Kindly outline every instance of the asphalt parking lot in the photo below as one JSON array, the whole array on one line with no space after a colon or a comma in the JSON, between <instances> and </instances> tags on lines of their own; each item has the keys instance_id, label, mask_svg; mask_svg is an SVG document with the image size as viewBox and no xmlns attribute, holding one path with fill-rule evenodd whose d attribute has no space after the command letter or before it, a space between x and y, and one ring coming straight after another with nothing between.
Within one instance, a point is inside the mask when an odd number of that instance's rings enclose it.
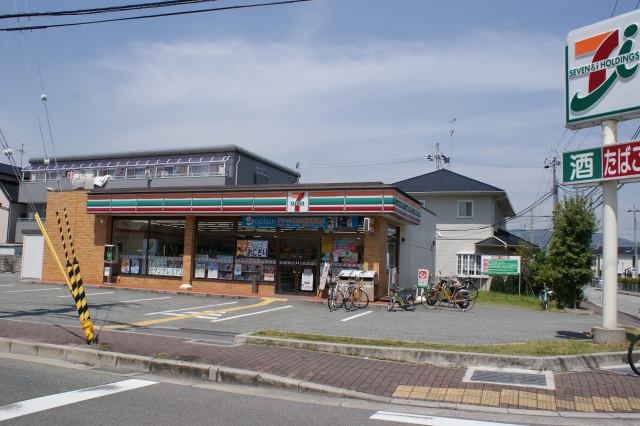
<instances>
[{"instance_id":1,"label":"asphalt parking lot","mask_svg":"<svg viewBox=\"0 0 640 426\"><path fill-rule=\"evenodd\" d=\"M509 343L545 339L560 339L575 336L602 323L600 316L545 312L515 308L479 305L466 312L444 306L430 311L418 305L415 312L400 310L388 313L384 306L371 306L367 309L350 311L343 310L330 311L325 303L314 302L283 296L269 298L253 297L241 298L214 296L181 295L100 287L87 287L86 291L92 319L98 336L102 328L167 335L192 339L213 344L227 345L232 343L235 335L253 331L271 329L344 336L471 344L484 343ZM1 275L0 280L0 320L17 320L66 325L79 325L73 300L65 286L19 282L14 275Z\"/></svg>"}]
</instances>

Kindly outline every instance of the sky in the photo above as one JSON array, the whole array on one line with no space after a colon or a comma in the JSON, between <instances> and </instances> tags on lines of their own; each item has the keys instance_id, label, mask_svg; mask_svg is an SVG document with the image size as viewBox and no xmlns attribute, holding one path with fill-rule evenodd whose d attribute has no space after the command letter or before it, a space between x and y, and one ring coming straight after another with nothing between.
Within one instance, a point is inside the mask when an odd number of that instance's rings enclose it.
<instances>
[{"instance_id":1,"label":"sky","mask_svg":"<svg viewBox=\"0 0 640 426\"><path fill-rule=\"evenodd\" d=\"M438 143L444 154L452 156L450 170L506 190L516 213L551 190L551 170L543 168L545 160L566 150L601 145L601 129L595 128L573 131L564 129L564 45L568 31L636 9L638 0L441 1L419 0L316 0L291 5L24 32L0 32L0 128L16 150L24 143L24 164L32 157L45 156L38 120L42 122L46 152L65 155L236 144L292 168L299 161L303 182L398 181L436 170L436 165L426 159ZM85 1L1 0L0 14L22 11L45 11L88 7ZM640 207L640 185L627 183L619 192L619 235L633 240L632 203ZM534 210L534 228L549 228L550 201ZM640 124L638 119L619 123L618 141L629 141ZM139 0L94 0L91 7L143 2ZM53 139L52 145L40 96L46 92ZM209 5L184 7L179 10L239 4L240 0L221 0ZM519 228L531 222L529 217L511 221L510 228ZM0 27L18 25L15 19L0 21ZM33 18L34 25L53 21ZM83 18L65 18L58 22L78 21ZM560 198L574 190L560 190Z\"/></svg>"}]
</instances>

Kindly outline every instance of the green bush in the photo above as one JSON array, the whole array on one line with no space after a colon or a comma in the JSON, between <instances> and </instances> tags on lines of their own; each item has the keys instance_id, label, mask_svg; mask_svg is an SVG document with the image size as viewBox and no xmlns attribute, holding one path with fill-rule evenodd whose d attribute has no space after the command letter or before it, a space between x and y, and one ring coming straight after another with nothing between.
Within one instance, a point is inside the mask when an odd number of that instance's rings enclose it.
<instances>
[{"instance_id":1,"label":"green bush","mask_svg":"<svg viewBox=\"0 0 640 426\"><path fill-rule=\"evenodd\" d=\"M618 283L625 284L640 284L640 277L638 278L620 278L618 279Z\"/></svg>"}]
</instances>

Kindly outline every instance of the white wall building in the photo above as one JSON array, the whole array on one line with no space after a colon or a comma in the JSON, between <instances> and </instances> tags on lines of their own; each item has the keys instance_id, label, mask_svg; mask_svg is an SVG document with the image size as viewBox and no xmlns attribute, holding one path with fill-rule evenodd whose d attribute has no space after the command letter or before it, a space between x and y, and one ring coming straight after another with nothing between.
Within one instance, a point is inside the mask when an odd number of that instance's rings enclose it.
<instances>
[{"instance_id":1,"label":"white wall building","mask_svg":"<svg viewBox=\"0 0 640 426\"><path fill-rule=\"evenodd\" d=\"M430 232L428 226L405 226L405 232L409 237L401 243L401 250L408 252L414 249L412 245L425 246L427 258L423 261L428 265L432 276L476 277L484 285L489 277L481 275L480 255L513 255L515 249L525 241L506 231L506 218L515 214L505 191L498 188L447 170L443 169L437 171L394 183L399 188L423 203L424 207L436 215L432 217L435 222L434 232ZM401 282L410 283L416 281L414 277L417 272L412 256L401 256L400 277Z\"/></svg>"}]
</instances>

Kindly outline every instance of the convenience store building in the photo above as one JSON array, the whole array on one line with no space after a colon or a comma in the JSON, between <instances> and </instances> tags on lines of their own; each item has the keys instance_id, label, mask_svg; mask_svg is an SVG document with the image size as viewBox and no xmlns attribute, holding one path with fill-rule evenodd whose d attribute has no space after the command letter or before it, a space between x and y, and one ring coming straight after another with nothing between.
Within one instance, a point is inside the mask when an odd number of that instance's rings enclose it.
<instances>
[{"instance_id":1,"label":"convenience store building","mask_svg":"<svg viewBox=\"0 0 640 426\"><path fill-rule=\"evenodd\" d=\"M64 259L55 212L67 209L84 281L88 283L110 283L115 286L175 290L187 282L197 292L271 295L278 294L316 295L323 271L329 268L333 274L343 269L359 269L375 271L379 277L374 296L386 296L390 270L398 266L400 239L405 226L420 224L422 215L428 212L413 198L394 186L377 183L311 184L290 183L257 185L153 188L100 188L49 192L47 196L46 227L60 258ZM43 266L43 281L60 281L60 273L53 257L45 251ZM116 247L112 263L105 263L105 247Z\"/></svg>"}]
</instances>

